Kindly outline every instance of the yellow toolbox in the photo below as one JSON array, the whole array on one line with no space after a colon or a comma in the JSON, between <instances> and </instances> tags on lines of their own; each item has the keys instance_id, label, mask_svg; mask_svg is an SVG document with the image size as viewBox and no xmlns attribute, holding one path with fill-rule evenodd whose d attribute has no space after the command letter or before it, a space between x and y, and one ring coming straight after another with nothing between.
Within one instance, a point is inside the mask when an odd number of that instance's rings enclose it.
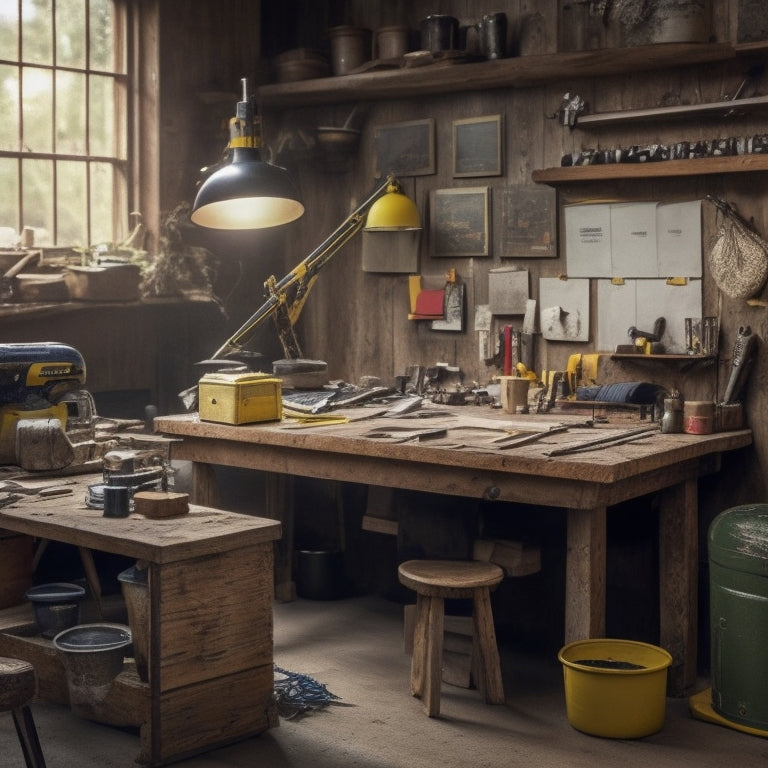
<instances>
[{"instance_id":1,"label":"yellow toolbox","mask_svg":"<svg viewBox=\"0 0 768 768\"><path fill-rule=\"evenodd\" d=\"M260 422L280 420L282 416L282 405L281 380L264 373L207 373L200 379L198 395L199 407L199 416L201 420L237 425Z\"/></svg>"}]
</instances>

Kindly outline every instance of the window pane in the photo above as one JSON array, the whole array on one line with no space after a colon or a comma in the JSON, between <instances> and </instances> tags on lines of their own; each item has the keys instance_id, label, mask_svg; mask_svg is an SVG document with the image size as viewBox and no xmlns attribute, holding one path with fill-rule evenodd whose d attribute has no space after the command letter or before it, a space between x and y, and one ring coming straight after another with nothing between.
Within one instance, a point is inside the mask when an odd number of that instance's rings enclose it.
<instances>
[{"instance_id":1,"label":"window pane","mask_svg":"<svg viewBox=\"0 0 768 768\"><path fill-rule=\"evenodd\" d=\"M0 122L0 149L8 151L19 151L19 136L18 132L19 112L18 87L18 76L19 70L17 66L0 65L0 113L5 117Z\"/></svg>"},{"instance_id":2,"label":"window pane","mask_svg":"<svg viewBox=\"0 0 768 768\"><path fill-rule=\"evenodd\" d=\"M90 154L97 156L117 156L117 150L114 139L115 123L114 80L110 77L94 76L90 77L89 83L90 91Z\"/></svg>"},{"instance_id":3,"label":"window pane","mask_svg":"<svg viewBox=\"0 0 768 768\"><path fill-rule=\"evenodd\" d=\"M56 0L56 66L86 68L86 52L85 48L86 36L86 0Z\"/></svg>"},{"instance_id":4,"label":"window pane","mask_svg":"<svg viewBox=\"0 0 768 768\"><path fill-rule=\"evenodd\" d=\"M22 50L21 55L23 59L28 62L50 65L53 63L52 0L25 0L22 5L21 42Z\"/></svg>"},{"instance_id":5,"label":"window pane","mask_svg":"<svg viewBox=\"0 0 768 768\"><path fill-rule=\"evenodd\" d=\"M18 6L16 0L0 0L0 58L13 61L18 59Z\"/></svg>"},{"instance_id":6,"label":"window pane","mask_svg":"<svg viewBox=\"0 0 768 768\"><path fill-rule=\"evenodd\" d=\"M91 244L110 242L114 241L113 212L113 192L114 176L111 164L105 163L90 163L91 173Z\"/></svg>"},{"instance_id":7,"label":"window pane","mask_svg":"<svg viewBox=\"0 0 768 768\"><path fill-rule=\"evenodd\" d=\"M41 152L52 152L52 141L53 114L52 105L52 75L50 71L34 68L24 67L22 71L22 96L23 100L22 109L23 131L22 138L24 151Z\"/></svg>"},{"instance_id":8,"label":"window pane","mask_svg":"<svg viewBox=\"0 0 768 768\"><path fill-rule=\"evenodd\" d=\"M87 223L87 172L86 163L62 161L57 164L57 184L59 192L57 196L57 242L69 244L75 246L88 246Z\"/></svg>"},{"instance_id":9,"label":"window pane","mask_svg":"<svg viewBox=\"0 0 768 768\"><path fill-rule=\"evenodd\" d=\"M90 68L105 71L125 72L125 64L123 58L124 46L114 40L114 33L113 0L90 0Z\"/></svg>"},{"instance_id":10,"label":"window pane","mask_svg":"<svg viewBox=\"0 0 768 768\"><path fill-rule=\"evenodd\" d=\"M37 245L88 245L120 239L114 229L123 230L128 205L126 124L130 91L125 0L0 0L0 61L9 62L0 66L0 152L16 156L2 159L0 171L3 194L0 203L0 243L6 223L16 233L24 226L35 227ZM102 157L108 162L93 164L89 157Z\"/></svg>"},{"instance_id":11,"label":"window pane","mask_svg":"<svg viewBox=\"0 0 768 768\"><path fill-rule=\"evenodd\" d=\"M22 202L22 226L36 227L35 241L36 245L49 245L53 243L54 233L54 217L53 196L54 192L53 173L53 162L44 160L22 160L22 177L23 181Z\"/></svg>"},{"instance_id":12,"label":"window pane","mask_svg":"<svg viewBox=\"0 0 768 768\"><path fill-rule=\"evenodd\" d=\"M85 95L86 79L84 74L62 71L56 71L56 153L87 155L86 139L86 100Z\"/></svg>"},{"instance_id":13,"label":"window pane","mask_svg":"<svg viewBox=\"0 0 768 768\"><path fill-rule=\"evenodd\" d=\"M0 195L0 225L4 232L8 229L12 229L15 234L19 230L19 212L16 191L18 187L18 160L14 158L0 158L0 188L7 191L7 194ZM7 233L1 238L5 241ZM9 245L5 242L3 247Z\"/></svg>"}]
</instances>

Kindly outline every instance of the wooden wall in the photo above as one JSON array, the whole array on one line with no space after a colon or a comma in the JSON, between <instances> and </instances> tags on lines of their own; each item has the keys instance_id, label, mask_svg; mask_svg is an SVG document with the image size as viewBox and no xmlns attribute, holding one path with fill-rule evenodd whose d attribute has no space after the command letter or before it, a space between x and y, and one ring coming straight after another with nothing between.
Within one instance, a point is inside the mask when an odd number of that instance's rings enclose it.
<instances>
[{"instance_id":1,"label":"wooden wall","mask_svg":"<svg viewBox=\"0 0 768 768\"><path fill-rule=\"evenodd\" d=\"M558 165L564 153L586 148L751 135L766 132L764 116L758 113L736 117L676 122L656 121L603 130L569 129L552 117L566 92L582 94L592 112L653 107L661 104L718 101L734 93L752 61L742 58L724 62L593 78L563 75L539 87L472 90L420 98L361 101L354 122L362 132L359 149L346 170L330 172L318 155L288 141L277 159L296 175L308 213L282 232L237 244L209 242L213 250L226 252L229 276L239 287L235 298L226 302L233 331L260 302L260 274L285 273L332 231L374 186L374 127L387 123L432 118L436 121L436 174L404 179L405 190L427 215L426 200L433 189L489 185L493 202L493 253L489 258L434 259L425 233L420 256L420 274L438 278L453 267L467 288L467 330L462 333L435 332L427 324L408 321L407 276L366 273L361 270L361 237L348 244L325 269L304 310L297 331L306 356L328 360L331 377L356 382L362 375L376 375L388 382L414 364L431 365L440 361L461 367L466 384L487 382L497 371L481 362L473 322L475 305L487 303L487 271L498 266L518 266L531 272L531 298L538 298L538 277L556 277L565 271L564 258L531 261L500 257L501 192L509 186L529 183L532 170ZM163 201L169 205L193 194L189 170L218 154L221 121L231 114L235 103L202 104L194 93L236 92L239 77L246 75L261 83L270 82L273 55L292 47L327 48L327 27L348 22L370 28L404 22L413 30L428 13L450 13L469 24L489 9L479 0L388 2L288 0L261 4L261 43L251 22L254 3L226 2L213 21L191 0L162 3L164 64L161 78L163 98ZM715 194L730 200L762 233L768 233L765 173L576 185L560 191L560 203L581 199L684 200ZM605 376L626 380L644 379L679 388L688 399L707 399L723 393L730 354L739 325L750 325L762 340L766 330L766 310L721 296L708 274L704 279L704 312L722 317L721 364L688 369L659 365L651 368L611 362ZM718 484L704 502L713 510L765 497L764 467L768 466L768 426L763 423L768 366L762 350L752 375L747 408L749 424L755 432L755 461L733 456L733 482ZM451 124L454 119L493 114L504 115L504 171L501 176L478 179L453 179L451 167ZM311 137L317 125L341 125L356 105L352 103L263 111L266 138L273 151L283 137L304 132ZM515 47L518 24L526 13L540 12L544 20L541 52L558 50L558 0L507 0L494 5L510 19L510 43ZM587 345L537 341L537 368L563 369L571 353L595 351L594 330ZM738 0L711 0L712 39L722 42L736 41ZM717 229L713 209L704 203L704 255ZM189 57L189 47L173 43L190 35L201 43L198 55ZM270 255L269 269L261 270L258 258ZM765 77L758 82L758 93L768 92ZM237 277L244 264L248 283Z\"/></svg>"},{"instance_id":2,"label":"wooden wall","mask_svg":"<svg viewBox=\"0 0 768 768\"><path fill-rule=\"evenodd\" d=\"M538 277L556 277L565 272L564 259L506 259L501 254L501 198L505 187L529 184L532 170L559 165L562 154L587 148L641 145L764 133L765 117L757 113L736 118L680 121L651 121L602 130L569 129L553 118L566 92L584 97L590 113L722 100L733 94L752 64L765 62L759 58L595 78L561 77L540 87L465 91L416 99L362 101L354 118L362 133L359 150L347 172L329 173L318 156L301 152L284 154L279 158L298 178L307 209L305 217L286 234L289 258L296 261L321 241L374 186L374 127L387 123L434 118L436 123L436 174L403 179L406 191L417 201L428 223L428 194L434 189L489 185L492 194L493 252L490 258L435 259L431 254L426 230L420 254L420 274L438 278L454 267L467 289L467 330L461 334L432 331L430 324L407 321L407 276L365 273L361 269L361 240L352 241L327 267L305 309L298 332L306 355L328 360L331 376L353 381L369 373L389 381L412 364L432 365L440 360L461 367L466 384L487 382L497 371L480 360L476 334L472 329L475 305L488 303L487 274L492 267L515 266L530 271L532 298L538 298ZM704 313L721 317L721 365L686 367L658 364L653 367L608 362L604 376L619 380L648 380L679 389L689 399L711 399L723 394L734 338L740 325L749 325L762 339L766 327L765 311L721 295L707 273L704 282ZM668 201L697 199L712 194L728 199L765 234L768 230L763 174L729 175L639 181L631 180L568 187L560 190L559 203L599 198ZM499 177L456 179L452 177L452 120L490 114L504 115L504 174ZM487 10L485 2L346 3L331 23L352 23L374 29L383 24L402 22L417 30L420 19L432 12L453 13L463 25L477 19ZM317 125L342 125L355 104L342 104L264 112L269 142L299 129L310 135ZM558 50L557 1L497 3L510 19L510 43L514 48L520 18L536 9L547 21L542 39L545 53ZM748 409L761 465L768 461L768 430L762 422L767 365L762 354L752 376ZM537 368L563 369L570 354L596 350L594 309L589 344L537 341ZM723 508L738 500L762 498L766 490L760 474L741 476L738 487L720 485L714 508ZM712 41L736 41L736 2L712 2ZM705 257L718 227L712 205L704 203L704 253ZM315 45L322 48L326 36L318 29ZM758 93L766 91L768 79L758 81Z\"/></svg>"}]
</instances>

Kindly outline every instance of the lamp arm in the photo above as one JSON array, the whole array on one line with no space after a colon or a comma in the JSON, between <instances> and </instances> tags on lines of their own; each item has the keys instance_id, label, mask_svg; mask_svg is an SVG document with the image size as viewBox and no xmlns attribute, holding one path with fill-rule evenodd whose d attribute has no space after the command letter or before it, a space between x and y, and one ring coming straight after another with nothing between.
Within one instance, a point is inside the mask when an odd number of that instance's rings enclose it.
<instances>
[{"instance_id":1,"label":"lamp arm","mask_svg":"<svg viewBox=\"0 0 768 768\"><path fill-rule=\"evenodd\" d=\"M216 359L241 348L262 321L276 313L281 304L285 305L292 326L296 323L310 290L317 278L319 272L344 245L356 235L363 225L367 211L373 204L391 185L396 183L393 176L389 176L346 218L343 223L286 275L277 282L272 276L265 283L267 294L266 300L242 326L230 336L214 354L211 359ZM295 287L296 294L293 300L289 302L288 291Z\"/></svg>"}]
</instances>

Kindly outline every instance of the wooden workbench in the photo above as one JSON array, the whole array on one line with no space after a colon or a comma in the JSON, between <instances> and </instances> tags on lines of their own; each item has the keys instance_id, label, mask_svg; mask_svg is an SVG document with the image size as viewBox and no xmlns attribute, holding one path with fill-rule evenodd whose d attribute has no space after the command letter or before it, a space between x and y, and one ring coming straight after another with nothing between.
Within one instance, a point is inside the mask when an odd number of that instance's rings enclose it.
<instances>
[{"instance_id":1,"label":"wooden workbench","mask_svg":"<svg viewBox=\"0 0 768 768\"><path fill-rule=\"evenodd\" d=\"M85 548L122 555L148 563L149 633L148 683L140 681L134 665L126 663L104 702L93 702L92 718L103 723L139 727L141 751L137 761L154 767L264 731L277 721L273 703L273 543L281 534L279 522L192 505L188 515L164 519L148 519L134 513L126 518L105 518L100 510L88 509L84 504L86 484L100 482L100 477L86 476L71 482L73 492L65 496L27 495L0 509L0 528ZM24 618L18 609L0 610L0 655L27 659L37 666L40 698L66 705L68 696L64 671L52 642L35 634L28 607Z\"/></svg>"},{"instance_id":2,"label":"wooden workbench","mask_svg":"<svg viewBox=\"0 0 768 768\"><path fill-rule=\"evenodd\" d=\"M266 515L283 520L286 531L291 529L292 502L288 477L296 475L510 502L510 514L514 514L515 503L566 508L567 514L565 642L605 635L606 519L607 507L651 493L660 494L660 642L675 659L669 675L669 693L682 696L695 684L697 640L698 507L697 480L701 474L719 470L719 454L751 444L751 431L744 430L700 436L654 432L636 441L553 457L548 452L616 433L616 426L583 427L584 417L509 416L494 410L465 406L424 418L369 417L364 409L349 410L350 423L307 427L289 421L237 426L201 422L196 414L156 418L155 431L184 439L171 447L174 458L194 461L197 472L196 500L203 503L216 496L206 466L221 465L267 471ZM491 441L505 435L545 430L555 423L572 425L567 431L549 435L532 444L499 450ZM290 570L277 561L277 591L289 594ZM290 554L290 543L286 536L280 546Z\"/></svg>"}]
</instances>

